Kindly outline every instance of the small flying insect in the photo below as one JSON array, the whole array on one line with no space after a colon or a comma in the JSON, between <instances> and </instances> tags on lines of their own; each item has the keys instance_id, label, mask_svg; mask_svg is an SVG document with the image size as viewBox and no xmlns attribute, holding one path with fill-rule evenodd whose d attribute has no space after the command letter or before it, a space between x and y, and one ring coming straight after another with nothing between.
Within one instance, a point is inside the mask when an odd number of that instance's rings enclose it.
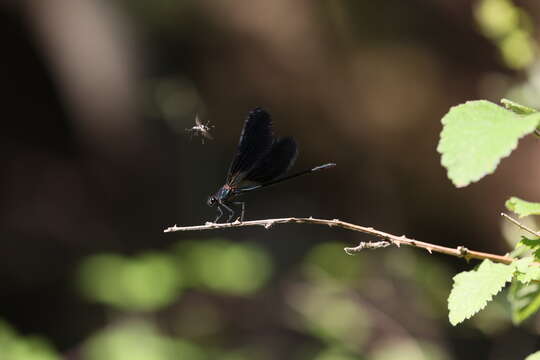
<instances>
[{"instance_id":1,"label":"small flying insect","mask_svg":"<svg viewBox=\"0 0 540 360\"><path fill-rule=\"evenodd\" d=\"M209 197L206 203L210 206L217 206L218 214L214 222L217 223L223 214L222 208L229 212L228 223L233 219L235 212L232 208L232 204L241 205L242 212L238 220L243 221L245 210L245 203L231 201L242 194L300 176L336 166L336 163L329 163L311 168L288 176L284 176L294 163L298 154L298 148L295 140L291 137L277 138L273 136L271 119L269 113L258 107L249 112L240 136L239 145L228 171L225 184L214 194Z\"/></svg>"},{"instance_id":2,"label":"small flying insect","mask_svg":"<svg viewBox=\"0 0 540 360\"><path fill-rule=\"evenodd\" d=\"M210 133L210 129L214 127L215 126L210 126L210 122L203 124L200 120L197 113L195 120L195 124L196 125L191 128L185 130L190 133L190 139L195 135L200 135L201 137L202 144L204 144L204 138L206 138L213 141L213 137Z\"/></svg>"}]
</instances>

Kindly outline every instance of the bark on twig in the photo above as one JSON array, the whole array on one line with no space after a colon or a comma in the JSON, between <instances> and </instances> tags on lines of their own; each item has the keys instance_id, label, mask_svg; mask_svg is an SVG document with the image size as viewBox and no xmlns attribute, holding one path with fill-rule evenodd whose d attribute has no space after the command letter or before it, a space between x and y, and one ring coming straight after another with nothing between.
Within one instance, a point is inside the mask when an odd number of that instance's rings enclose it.
<instances>
[{"instance_id":1,"label":"bark on twig","mask_svg":"<svg viewBox=\"0 0 540 360\"><path fill-rule=\"evenodd\" d=\"M398 236L377 230L370 227L366 227L342 221L337 219L329 220L325 219L307 218L293 218L284 218L257 220L241 222L237 221L230 223L212 223L208 222L204 225L180 227L175 225L164 230L165 233L181 231L196 231L231 228L253 226L261 226L268 229L277 224L296 223L325 225L332 227L337 227L367 234L382 239L382 241L374 242L361 242L357 247L348 247L344 249L347 254L352 255L364 249L373 249L385 247L392 245L399 247L402 245L406 245L424 249L430 253L436 252L466 259L466 260L475 259L483 260L488 259L494 262L508 264L512 263L515 259L509 256L499 255L477 251L470 250L463 246L452 248L407 238L405 235Z\"/></svg>"}]
</instances>

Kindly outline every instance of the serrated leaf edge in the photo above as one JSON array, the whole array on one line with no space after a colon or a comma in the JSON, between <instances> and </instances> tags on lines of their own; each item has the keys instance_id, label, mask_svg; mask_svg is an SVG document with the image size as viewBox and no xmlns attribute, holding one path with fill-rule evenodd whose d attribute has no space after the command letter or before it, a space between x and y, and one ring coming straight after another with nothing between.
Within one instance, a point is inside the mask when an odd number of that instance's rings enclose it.
<instances>
[{"instance_id":1,"label":"serrated leaf edge","mask_svg":"<svg viewBox=\"0 0 540 360\"><path fill-rule=\"evenodd\" d=\"M507 283L511 281L514 275L515 271L515 262L507 266L511 266L514 268L508 277L498 290L491 294L483 303L479 309L472 313L468 315L463 319L454 323L450 318L451 309L450 304L450 298L454 290L456 284L455 277L464 272L457 273L453 278L453 285L448 299L449 317L450 323L455 326L464 321L469 319L478 313L485 308L490 301L492 301L493 297L499 294L503 290ZM473 270L465 271L463 272L475 271L474 268ZM489 260L483 260L490 262Z\"/></svg>"},{"instance_id":2,"label":"serrated leaf edge","mask_svg":"<svg viewBox=\"0 0 540 360\"><path fill-rule=\"evenodd\" d=\"M452 171L445 165L444 160L446 157L440 148L442 140L446 137L444 135L446 127L443 126L443 129L440 134L440 140L437 147L437 152L441 154L441 165L447 169L447 175L453 184L458 188L465 187L472 183L476 182L486 176L494 173L500 163L503 159L508 157L517 147L520 139L531 133L529 132L524 134L517 138L513 144L509 148L507 152L502 154L494 163L491 169L486 172L482 175L477 176L470 178L467 182L461 183L456 182L450 175ZM499 105L490 101L484 100L475 100L471 101L468 101L462 104L456 105L450 108L450 110L445 114L441 120L442 125L446 125L445 119L447 115L448 115L457 108L471 103L486 102L493 104L497 106L515 116L519 116L514 112ZM529 116L535 114L535 113L527 115L523 115L523 117ZM535 130L532 128L531 132Z\"/></svg>"}]
</instances>

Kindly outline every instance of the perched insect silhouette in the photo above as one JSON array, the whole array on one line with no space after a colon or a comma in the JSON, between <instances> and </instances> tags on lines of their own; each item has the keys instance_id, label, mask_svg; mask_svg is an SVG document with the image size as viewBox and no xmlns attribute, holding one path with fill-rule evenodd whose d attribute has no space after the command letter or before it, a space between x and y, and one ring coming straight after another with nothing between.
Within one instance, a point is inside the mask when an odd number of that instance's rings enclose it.
<instances>
[{"instance_id":1,"label":"perched insect silhouette","mask_svg":"<svg viewBox=\"0 0 540 360\"><path fill-rule=\"evenodd\" d=\"M190 133L190 140L195 134L195 136L200 134L202 143L204 144L204 138L211 140L213 140L213 136L210 133L210 129L214 127L215 126L210 126L210 122L203 124L200 120L197 113L195 120L195 124L196 125L191 128L185 130Z\"/></svg>"},{"instance_id":2,"label":"perched insect silhouette","mask_svg":"<svg viewBox=\"0 0 540 360\"><path fill-rule=\"evenodd\" d=\"M228 223L234 216L235 212L231 205L241 205L242 210L239 219L243 221L245 210L245 202L232 202L239 195L303 175L312 173L335 166L335 163L328 163L287 176L284 176L294 163L298 153L298 147L293 137L274 138L272 131L272 123L269 113L258 107L249 112L240 136L239 145L228 171L225 184L214 194L209 197L206 203L210 206L217 206L218 214L214 222L218 221L223 214L222 208L229 212Z\"/></svg>"}]
</instances>

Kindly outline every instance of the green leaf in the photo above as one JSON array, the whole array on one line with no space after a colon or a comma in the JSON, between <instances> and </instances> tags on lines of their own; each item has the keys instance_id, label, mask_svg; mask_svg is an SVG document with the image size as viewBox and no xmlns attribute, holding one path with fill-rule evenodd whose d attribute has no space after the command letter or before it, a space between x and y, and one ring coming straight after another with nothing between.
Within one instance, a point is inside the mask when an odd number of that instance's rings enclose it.
<instances>
[{"instance_id":1,"label":"green leaf","mask_svg":"<svg viewBox=\"0 0 540 360\"><path fill-rule=\"evenodd\" d=\"M527 257L517 260L513 263L516 268L517 271L520 272L526 272L529 267L529 266L534 260L534 258L532 257Z\"/></svg>"},{"instance_id":2,"label":"green leaf","mask_svg":"<svg viewBox=\"0 0 540 360\"><path fill-rule=\"evenodd\" d=\"M517 248L521 246L525 247L532 252L532 254L534 257L536 261L540 261L540 238L536 239L532 239L522 236L522 238L515 247Z\"/></svg>"},{"instance_id":3,"label":"green leaf","mask_svg":"<svg viewBox=\"0 0 540 360\"><path fill-rule=\"evenodd\" d=\"M523 217L531 215L540 215L540 203L530 202L521 199L516 197L512 197L506 201L505 205L507 209L519 215L519 217Z\"/></svg>"},{"instance_id":4,"label":"green leaf","mask_svg":"<svg viewBox=\"0 0 540 360\"><path fill-rule=\"evenodd\" d=\"M511 100L502 98L501 102L505 108L519 115L528 115L537 112L537 110L520 104Z\"/></svg>"},{"instance_id":5,"label":"green leaf","mask_svg":"<svg viewBox=\"0 0 540 360\"><path fill-rule=\"evenodd\" d=\"M442 154L441 164L448 170L448 176L457 187L462 187L478 180L494 171L501 159L509 155L516 147L519 139L525 135L534 131L540 121L540 112L524 116L520 116L493 103L483 100L469 102L453 107L442 119L443 126L437 151Z\"/></svg>"},{"instance_id":6,"label":"green leaf","mask_svg":"<svg viewBox=\"0 0 540 360\"><path fill-rule=\"evenodd\" d=\"M516 271L516 277L521 283L527 284L533 280L540 280L540 267L536 266L529 266L535 259L532 257L526 257L515 261Z\"/></svg>"},{"instance_id":7,"label":"green leaf","mask_svg":"<svg viewBox=\"0 0 540 360\"><path fill-rule=\"evenodd\" d=\"M477 269L470 271L460 273L453 277L454 283L453 288L448 299L449 317L450 322L454 326L463 321L471 317L486 306L493 296L502 290L506 283L511 280L516 267L516 265L495 264L488 260L484 260Z\"/></svg>"},{"instance_id":8,"label":"green leaf","mask_svg":"<svg viewBox=\"0 0 540 360\"><path fill-rule=\"evenodd\" d=\"M510 302L512 314L512 322L517 325L521 323L532 315L537 312L540 307L540 284L534 283L524 284L520 282L514 281L511 286L508 295L508 301Z\"/></svg>"},{"instance_id":9,"label":"green leaf","mask_svg":"<svg viewBox=\"0 0 540 360\"><path fill-rule=\"evenodd\" d=\"M532 354L531 354L524 359L527 360L540 360L540 351L538 351L536 352Z\"/></svg>"},{"instance_id":10,"label":"green leaf","mask_svg":"<svg viewBox=\"0 0 540 360\"><path fill-rule=\"evenodd\" d=\"M527 269L528 270L517 275L517 279L521 282L525 284L527 284L534 280L540 280L540 267L531 267Z\"/></svg>"},{"instance_id":11,"label":"green leaf","mask_svg":"<svg viewBox=\"0 0 540 360\"><path fill-rule=\"evenodd\" d=\"M540 239L533 239L522 236L522 238L518 244L516 245L519 246L524 246L528 248L533 251L540 249Z\"/></svg>"}]
</instances>

